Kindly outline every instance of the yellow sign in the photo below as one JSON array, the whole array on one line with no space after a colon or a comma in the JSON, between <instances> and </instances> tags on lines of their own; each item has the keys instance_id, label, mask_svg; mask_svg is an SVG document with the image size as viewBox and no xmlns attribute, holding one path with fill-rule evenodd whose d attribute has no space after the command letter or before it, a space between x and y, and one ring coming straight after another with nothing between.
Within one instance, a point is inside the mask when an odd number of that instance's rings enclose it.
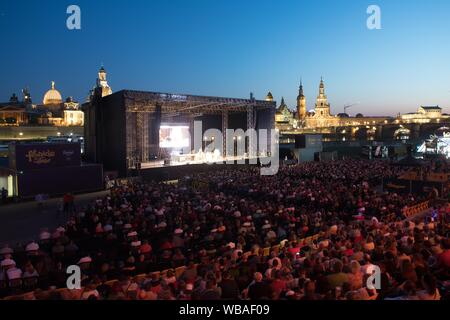
<instances>
[{"instance_id":1,"label":"yellow sign","mask_svg":"<svg viewBox=\"0 0 450 320\"><path fill-rule=\"evenodd\" d=\"M441 173L432 173L428 175L428 181L435 182L447 182L449 180L448 175L449 174Z\"/></svg>"},{"instance_id":2,"label":"yellow sign","mask_svg":"<svg viewBox=\"0 0 450 320\"><path fill-rule=\"evenodd\" d=\"M192 188L197 191L208 191L209 187L209 183L205 181L198 180L194 180L192 183Z\"/></svg>"},{"instance_id":3,"label":"yellow sign","mask_svg":"<svg viewBox=\"0 0 450 320\"><path fill-rule=\"evenodd\" d=\"M26 154L26 158L27 158L29 163L38 164L46 164L50 163L55 156L57 154L53 151L49 150L43 151L31 150Z\"/></svg>"}]
</instances>

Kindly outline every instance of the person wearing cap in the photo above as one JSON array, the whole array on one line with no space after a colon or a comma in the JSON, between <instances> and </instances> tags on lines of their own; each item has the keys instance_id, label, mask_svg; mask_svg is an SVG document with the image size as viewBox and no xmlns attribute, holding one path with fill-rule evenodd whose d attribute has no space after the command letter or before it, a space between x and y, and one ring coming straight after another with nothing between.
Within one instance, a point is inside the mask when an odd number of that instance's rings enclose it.
<instances>
[{"instance_id":1,"label":"person wearing cap","mask_svg":"<svg viewBox=\"0 0 450 320\"><path fill-rule=\"evenodd\" d=\"M34 256L38 255L39 253L39 245L35 242L31 242L26 246L25 250L27 254L27 255Z\"/></svg>"},{"instance_id":2,"label":"person wearing cap","mask_svg":"<svg viewBox=\"0 0 450 320\"><path fill-rule=\"evenodd\" d=\"M7 245L7 246L4 247L0 249L0 259L4 259L11 258L13 253L14 253L14 250Z\"/></svg>"},{"instance_id":3,"label":"person wearing cap","mask_svg":"<svg viewBox=\"0 0 450 320\"><path fill-rule=\"evenodd\" d=\"M87 272L90 268L90 266L92 262L92 258L88 256L85 256L80 259L77 264L83 272Z\"/></svg>"},{"instance_id":4,"label":"person wearing cap","mask_svg":"<svg viewBox=\"0 0 450 320\"><path fill-rule=\"evenodd\" d=\"M44 229L40 234L39 238L41 242L47 241L51 239L51 235L48 231L47 229Z\"/></svg>"},{"instance_id":5,"label":"person wearing cap","mask_svg":"<svg viewBox=\"0 0 450 320\"><path fill-rule=\"evenodd\" d=\"M0 267L4 270L8 270L8 269L16 266L16 262L13 259L7 258L0 262Z\"/></svg>"}]
</instances>

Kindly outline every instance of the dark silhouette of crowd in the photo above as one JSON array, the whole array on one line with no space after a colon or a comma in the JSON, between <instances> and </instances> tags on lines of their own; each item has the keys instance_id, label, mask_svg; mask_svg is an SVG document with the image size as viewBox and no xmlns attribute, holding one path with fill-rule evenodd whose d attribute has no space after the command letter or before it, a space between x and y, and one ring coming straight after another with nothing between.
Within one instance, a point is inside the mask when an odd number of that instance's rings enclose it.
<instances>
[{"instance_id":1,"label":"dark silhouette of crowd","mask_svg":"<svg viewBox=\"0 0 450 320\"><path fill-rule=\"evenodd\" d=\"M187 177L175 183L153 182L128 184L112 188L108 196L98 199L86 208L78 208L65 225L52 232L43 229L38 241L21 246L5 247L0 250L0 290L3 296L16 295L13 299L40 300L82 299L87 300L232 300L240 299L261 300L373 300L377 299L436 300L447 297L450 277L450 242L448 236L448 211L446 205L435 209L433 214L406 220L402 209L427 200L426 195L399 194L380 190L381 177L394 177L402 170L382 161L347 160L331 162L318 162L281 167L277 176L261 176L257 167L240 167ZM82 274L81 289L72 290L66 289L67 269L71 265L79 265ZM372 275L372 265L380 268L381 289L367 288L367 281Z\"/></svg>"}]
</instances>

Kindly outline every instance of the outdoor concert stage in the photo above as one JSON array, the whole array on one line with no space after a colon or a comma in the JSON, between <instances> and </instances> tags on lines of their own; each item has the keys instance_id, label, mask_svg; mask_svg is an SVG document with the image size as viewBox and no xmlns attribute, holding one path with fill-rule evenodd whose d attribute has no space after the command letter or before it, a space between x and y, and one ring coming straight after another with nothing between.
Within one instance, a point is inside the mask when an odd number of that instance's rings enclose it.
<instances>
[{"instance_id":1,"label":"outdoor concert stage","mask_svg":"<svg viewBox=\"0 0 450 320\"><path fill-rule=\"evenodd\" d=\"M234 164L242 163L243 164L249 163L252 158L254 162L258 162L259 157L227 157L225 158L221 157L213 161L198 160L194 159L192 155L186 155L187 159L180 161L172 161L168 162L164 160L155 160L140 164L140 169L157 168L169 167L178 166L184 166L204 164L208 165L217 164L225 164L231 162Z\"/></svg>"},{"instance_id":2,"label":"outdoor concert stage","mask_svg":"<svg viewBox=\"0 0 450 320\"><path fill-rule=\"evenodd\" d=\"M232 164L228 162L218 163L196 163L174 164L166 165L160 161L153 161L143 164L140 169L129 169L130 176L139 176L145 180L162 181L178 180L193 175L193 174L208 173L214 174L214 172L222 170L230 170L253 167L259 167L261 159L255 159L251 161L247 158L245 162L241 161Z\"/></svg>"},{"instance_id":3,"label":"outdoor concert stage","mask_svg":"<svg viewBox=\"0 0 450 320\"><path fill-rule=\"evenodd\" d=\"M161 169L169 167L204 166L211 162L229 160L238 155L247 154L246 159L257 154L267 154L271 149L270 132L267 137L265 150L257 150L255 154L249 152L249 139L244 135L232 138L244 143L244 153L226 154L226 136L220 141L222 150L208 154L208 147L213 144L214 139L205 135L211 129L217 129L223 132L227 129L247 131L249 129L259 130L264 129L269 131L274 129L276 102L263 100L213 97L123 90L105 97L97 96L83 106L85 113L85 153L87 162L102 163L105 171L116 171L119 177L129 176L130 172L137 169ZM194 141L194 123L201 123L200 149ZM254 141L255 145L260 145L261 141Z\"/></svg>"}]
</instances>

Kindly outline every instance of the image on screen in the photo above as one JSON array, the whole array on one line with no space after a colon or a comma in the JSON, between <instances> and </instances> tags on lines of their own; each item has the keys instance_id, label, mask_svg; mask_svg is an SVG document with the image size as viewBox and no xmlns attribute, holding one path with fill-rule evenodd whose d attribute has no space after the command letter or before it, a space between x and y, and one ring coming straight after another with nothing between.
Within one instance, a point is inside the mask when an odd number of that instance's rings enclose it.
<instances>
[{"instance_id":1,"label":"image on screen","mask_svg":"<svg viewBox=\"0 0 450 320\"><path fill-rule=\"evenodd\" d=\"M190 146L190 137L189 126L185 125L160 125L160 148L174 149L189 148Z\"/></svg>"}]
</instances>

